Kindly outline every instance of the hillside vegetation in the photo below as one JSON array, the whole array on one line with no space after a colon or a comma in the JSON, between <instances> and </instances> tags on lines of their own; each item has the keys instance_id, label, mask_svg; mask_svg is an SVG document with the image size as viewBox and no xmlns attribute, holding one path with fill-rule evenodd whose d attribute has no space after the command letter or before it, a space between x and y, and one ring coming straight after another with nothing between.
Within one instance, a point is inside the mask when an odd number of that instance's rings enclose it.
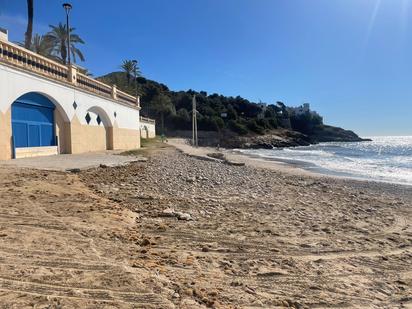
<instances>
[{"instance_id":1,"label":"hillside vegetation","mask_svg":"<svg viewBox=\"0 0 412 309\"><path fill-rule=\"evenodd\" d=\"M305 138L299 138L306 144L321 141L331 141L335 140L344 141L361 140L355 133L341 129L323 125L323 118L315 113L298 114L292 111L283 103L269 104L255 103L241 97L228 97L216 93L210 94L204 91L197 92L193 90L175 92L170 90L166 85L141 77L137 77L137 92L141 97L142 115L156 119L158 124L157 129L159 133L164 133L168 135L180 135L179 132L191 130L192 95L196 95L198 115L198 130L203 131L214 132L221 137L240 137L269 135L275 132L296 131L303 134ZM97 79L108 84L116 84L118 88L133 95L137 94L135 80L130 80L124 72L114 72ZM224 145L224 141L219 142Z\"/></svg>"}]
</instances>

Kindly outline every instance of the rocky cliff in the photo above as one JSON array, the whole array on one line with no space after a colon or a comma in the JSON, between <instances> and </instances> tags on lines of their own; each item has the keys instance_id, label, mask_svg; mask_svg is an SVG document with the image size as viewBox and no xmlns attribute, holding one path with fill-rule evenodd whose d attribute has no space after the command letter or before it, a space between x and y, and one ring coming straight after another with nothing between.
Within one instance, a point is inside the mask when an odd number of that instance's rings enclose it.
<instances>
[{"instance_id":1,"label":"rocky cliff","mask_svg":"<svg viewBox=\"0 0 412 309\"><path fill-rule=\"evenodd\" d=\"M263 148L267 149L302 146L306 146L323 142L355 142L366 141L352 131L336 127L325 125L314 129L312 133L307 135L293 130L283 129L272 130L263 135L237 135L232 132L226 131L221 133L205 131L199 131L199 145L215 147L218 145L225 148L252 148L254 149ZM191 139L191 131L175 131L173 132L169 132L168 135L182 137Z\"/></svg>"}]
</instances>

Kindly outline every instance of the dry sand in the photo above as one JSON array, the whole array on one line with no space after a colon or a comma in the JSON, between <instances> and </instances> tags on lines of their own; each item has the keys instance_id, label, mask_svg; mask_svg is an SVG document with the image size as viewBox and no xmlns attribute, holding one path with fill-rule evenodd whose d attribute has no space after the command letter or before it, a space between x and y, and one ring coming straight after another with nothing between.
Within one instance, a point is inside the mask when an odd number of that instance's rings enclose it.
<instances>
[{"instance_id":1,"label":"dry sand","mask_svg":"<svg viewBox=\"0 0 412 309\"><path fill-rule=\"evenodd\" d=\"M233 166L198 159L182 154L169 146L152 152L148 161L117 168L99 168L76 174L0 168L0 308L291 308L412 308L412 189L405 187L304 175L259 168L255 166Z\"/></svg>"}]
</instances>

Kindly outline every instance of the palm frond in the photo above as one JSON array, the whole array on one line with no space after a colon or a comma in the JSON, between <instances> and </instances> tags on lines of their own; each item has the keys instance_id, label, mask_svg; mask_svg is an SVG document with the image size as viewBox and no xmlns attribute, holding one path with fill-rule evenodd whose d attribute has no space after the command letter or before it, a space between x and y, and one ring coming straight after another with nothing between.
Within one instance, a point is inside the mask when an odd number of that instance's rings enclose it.
<instances>
[{"instance_id":1,"label":"palm frond","mask_svg":"<svg viewBox=\"0 0 412 309\"><path fill-rule=\"evenodd\" d=\"M49 26L51 30L47 33L45 37L51 42L52 48L52 54L59 58L63 63L66 63L67 53L67 29L65 24L60 23L56 26L50 24ZM78 57L82 61L86 60L83 54L76 46L76 44L82 44L86 43L80 38L80 36L74 33L75 28L70 28L70 42L71 56L73 56L73 60L75 63Z\"/></svg>"}]
</instances>

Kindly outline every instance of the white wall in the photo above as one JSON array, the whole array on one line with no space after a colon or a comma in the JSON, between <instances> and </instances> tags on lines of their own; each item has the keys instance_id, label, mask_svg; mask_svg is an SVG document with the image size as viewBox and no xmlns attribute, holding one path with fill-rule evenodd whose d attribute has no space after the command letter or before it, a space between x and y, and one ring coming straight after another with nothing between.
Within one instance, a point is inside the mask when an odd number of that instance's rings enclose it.
<instances>
[{"instance_id":1,"label":"white wall","mask_svg":"<svg viewBox=\"0 0 412 309\"><path fill-rule=\"evenodd\" d=\"M40 93L48 97L54 102L66 121L71 121L76 114L81 124L87 124L85 117L89 110L95 111L94 107L98 107L105 115L109 126L113 126L115 122L119 128L140 130L139 117L139 110L121 104L109 99L105 99L59 83L21 71L18 69L11 68L0 63L0 110L3 114L8 110L13 102L21 96L29 92L35 92ZM73 104L75 100L78 109L74 109Z\"/></svg>"},{"instance_id":2,"label":"white wall","mask_svg":"<svg viewBox=\"0 0 412 309\"><path fill-rule=\"evenodd\" d=\"M4 41L8 41L8 30L1 28L0 29L0 39Z\"/></svg>"},{"instance_id":3,"label":"white wall","mask_svg":"<svg viewBox=\"0 0 412 309\"><path fill-rule=\"evenodd\" d=\"M146 132L145 127L147 128L148 132L149 138L153 138L156 136L155 125L154 123L142 121L140 122L141 136L142 138L146 138Z\"/></svg>"}]
</instances>

